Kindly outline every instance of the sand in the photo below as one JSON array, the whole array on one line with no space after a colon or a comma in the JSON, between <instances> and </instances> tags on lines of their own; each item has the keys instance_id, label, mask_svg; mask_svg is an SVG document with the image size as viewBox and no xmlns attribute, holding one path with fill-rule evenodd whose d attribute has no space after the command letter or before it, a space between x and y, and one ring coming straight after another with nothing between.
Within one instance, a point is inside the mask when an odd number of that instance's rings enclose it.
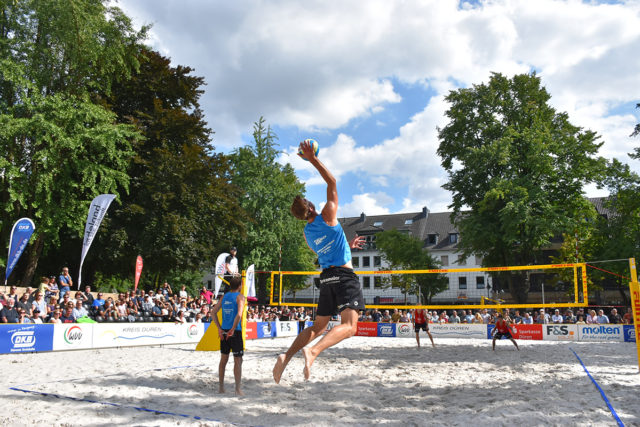
<instances>
[{"instance_id":1,"label":"sand","mask_svg":"<svg viewBox=\"0 0 640 427\"><path fill-rule=\"evenodd\" d=\"M217 394L219 352L194 352L194 345L109 349L0 356L0 374L2 378L0 424L5 425L220 425L279 425L316 426L385 424L390 425L617 425L602 397L571 350L575 350L605 393L621 420L627 425L640 425L640 379L634 344L580 342L520 341L520 353L507 341L498 342L495 354L488 340L460 339L437 339L437 347L416 348L414 339L354 337L321 354L313 366L310 380L305 382L302 375L302 357L294 358L283 375L280 385L273 383L271 371L277 355L288 347L293 338L248 341L243 369L245 397L234 396L233 361L227 367L226 394ZM90 399L101 404L74 399ZM26 393L14 389L40 393Z\"/></svg>"}]
</instances>

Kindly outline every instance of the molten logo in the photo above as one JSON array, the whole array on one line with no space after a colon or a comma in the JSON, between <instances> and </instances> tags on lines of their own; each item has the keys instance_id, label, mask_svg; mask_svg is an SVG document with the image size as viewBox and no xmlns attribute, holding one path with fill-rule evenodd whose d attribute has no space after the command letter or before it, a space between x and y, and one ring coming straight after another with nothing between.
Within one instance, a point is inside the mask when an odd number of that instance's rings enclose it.
<instances>
[{"instance_id":1,"label":"molten logo","mask_svg":"<svg viewBox=\"0 0 640 427\"><path fill-rule=\"evenodd\" d=\"M32 347L36 344L36 340L33 329L30 331L19 331L12 334L11 338L11 342L14 348L23 348Z\"/></svg>"},{"instance_id":2,"label":"molten logo","mask_svg":"<svg viewBox=\"0 0 640 427\"><path fill-rule=\"evenodd\" d=\"M64 335L64 339L68 345L72 345L77 344L82 341L83 334L82 329L78 326L73 326L66 329Z\"/></svg>"}]
</instances>

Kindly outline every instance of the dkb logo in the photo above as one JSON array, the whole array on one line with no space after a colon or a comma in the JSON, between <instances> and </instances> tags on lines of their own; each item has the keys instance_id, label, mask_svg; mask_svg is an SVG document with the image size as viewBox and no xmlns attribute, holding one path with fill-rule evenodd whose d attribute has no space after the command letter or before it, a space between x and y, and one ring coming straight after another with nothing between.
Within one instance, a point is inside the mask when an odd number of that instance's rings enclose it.
<instances>
[{"instance_id":1,"label":"dkb logo","mask_svg":"<svg viewBox=\"0 0 640 427\"><path fill-rule=\"evenodd\" d=\"M11 339L14 348L20 348L33 347L36 341L33 329L30 331L19 331L12 334Z\"/></svg>"}]
</instances>

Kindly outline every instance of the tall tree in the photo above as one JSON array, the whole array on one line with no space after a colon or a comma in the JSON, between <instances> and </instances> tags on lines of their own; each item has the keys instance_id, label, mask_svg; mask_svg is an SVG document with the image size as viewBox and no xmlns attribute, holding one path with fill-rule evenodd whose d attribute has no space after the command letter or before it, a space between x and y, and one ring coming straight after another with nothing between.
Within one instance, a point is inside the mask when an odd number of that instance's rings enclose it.
<instances>
[{"instance_id":1,"label":"tall tree","mask_svg":"<svg viewBox=\"0 0 640 427\"><path fill-rule=\"evenodd\" d=\"M384 259L388 262L391 269L411 270L439 269L439 263L424 248L424 242L417 238L394 229L378 233L376 239L376 245ZM420 295L423 300L431 304L432 297L448 288L448 278L442 274L402 274L383 278L384 286L401 289L405 297L405 304L408 294Z\"/></svg>"},{"instance_id":2,"label":"tall tree","mask_svg":"<svg viewBox=\"0 0 640 427\"><path fill-rule=\"evenodd\" d=\"M153 51L147 50L140 56L140 70L129 79L113 85L112 96L105 99L106 105L118 114L119 120L134 125L145 137L134 146L135 154L130 159L128 171L131 177L131 190L109 216L109 233L100 236L107 256L92 264L104 276L111 274L125 277L133 275L133 264L137 255L143 255L146 281L161 277L186 277L184 271L201 271L212 266L216 252L227 248L228 242L244 232L243 224L247 219L239 203L243 192L232 183L230 157L215 152L211 142L211 131L204 120L199 101L204 81L201 77L193 76L191 67L171 66L170 60ZM189 285L201 285L195 278Z\"/></svg>"},{"instance_id":3,"label":"tall tree","mask_svg":"<svg viewBox=\"0 0 640 427\"><path fill-rule=\"evenodd\" d=\"M291 164L280 165L277 161L279 153L276 142L277 137L265 123L265 119L261 118L254 124L253 135L253 145L247 145L236 150L232 156L234 172L232 182L246 192L240 203L251 219L247 224L247 235L237 243L239 256L245 265L255 264L256 270L277 270L280 264L283 270L298 271L306 271L314 269L313 262L315 256L307 246L303 234L304 223L294 218L290 212L290 206L295 196L304 193L304 186L297 178ZM294 290L306 286L305 276L295 276L286 281L287 289ZM267 294L267 284L265 275L257 275L257 290L259 299L264 300ZM282 247L282 259L280 263L280 247Z\"/></svg>"},{"instance_id":4,"label":"tall tree","mask_svg":"<svg viewBox=\"0 0 640 427\"><path fill-rule=\"evenodd\" d=\"M535 74L517 75L510 79L500 74L493 74L488 83L450 92L446 99L451 104L446 114L450 122L439 131L439 155L450 180L442 187L453 192L452 218L462 237L458 245L465 255L476 254L482 256L484 266L526 265L540 263L542 249L548 246L552 238L568 231L573 232L585 218L595 216L594 208L583 196L583 188L588 183L596 181L605 165L605 160L596 155L601 144L594 132L582 129L571 124L566 113L558 113L548 103L550 97ZM509 275L508 288L517 302L525 302L529 289L528 278L524 275Z\"/></svg>"},{"instance_id":5,"label":"tall tree","mask_svg":"<svg viewBox=\"0 0 640 427\"><path fill-rule=\"evenodd\" d=\"M66 230L78 236L82 233L89 203L98 194L108 192L117 194L128 187L128 177L125 172L132 142L138 138L138 133L130 126L116 123L115 115L93 102L96 92L109 92L113 82L121 78L126 78L137 65L135 55L146 30L134 31L129 20L119 9L105 6L106 2L91 0L63 1L47 0L2 2L0 9L0 154L0 205L1 241L7 241L12 221L21 216L30 216L36 224L35 239L28 252L22 278L22 284L30 285L41 254L58 245L60 233ZM77 252L79 259L79 247L64 249Z\"/></svg>"}]
</instances>

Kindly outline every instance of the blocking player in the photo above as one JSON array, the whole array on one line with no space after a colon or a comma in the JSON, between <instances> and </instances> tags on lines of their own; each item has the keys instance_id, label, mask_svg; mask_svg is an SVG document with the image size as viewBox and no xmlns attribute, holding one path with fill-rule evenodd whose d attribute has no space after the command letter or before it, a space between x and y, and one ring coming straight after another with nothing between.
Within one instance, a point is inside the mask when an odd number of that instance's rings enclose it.
<instances>
[{"instance_id":1,"label":"blocking player","mask_svg":"<svg viewBox=\"0 0 640 427\"><path fill-rule=\"evenodd\" d=\"M292 214L297 218L306 222L304 233L308 245L318 256L319 263L323 270L320 276L320 293L316 319L311 327L303 330L298 336L286 353L279 355L273 369L273 379L279 384L283 372L290 360L298 351L302 351L305 364L303 371L304 378L308 380L313 362L322 351L354 335L357 331L358 310L365 310L365 305L359 281L353 270L350 248L362 248L364 237L356 237L349 243L337 218L338 200L336 180L326 167L316 156L310 143L305 141L300 144L301 156L310 162L318 171L327 184L327 201L321 212L317 212L313 203L299 196L295 198L291 207ZM341 314L341 324L333 328L311 348L304 347L324 332L332 315Z\"/></svg>"},{"instance_id":2,"label":"blocking player","mask_svg":"<svg viewBox=\"0 0 640 427\"><path fill-rule=\"evenodd\" d=\"M496 314L497 319L495 326L492 332L493 336L492 345L493 351L495 351L495 344L496 340L505 337L509 338L511 341L519 351L519 347L517 343L511 334L511 322L509 316L505 319L501 313Z\"/></svg>"},{"instance_id":3,"label":"blocking player","mask_svg":"<svg viewBox=\"0 0 640 427\"><path fill-rule=\"evenodd\" d=\"M416 309L414 312L414 316L412 316L412 321L414 325L414 330L416 335L416 339L418 348L420 348L420 343L419 332L421 329L425 331L429 337L431 341L433 347L435 347L434 341L429 329L428 323L428 319L426 313L424 309Z\"/></svg>"},{"instance_id":4,"label":"blocking player","mask_svg":"<svg viewBox=\"0 0 640 427\"><path fill-rule=\"evenodd\" d=\"M218 333L220 341L220 351L221 353L219 367L219 393L225 393L224 382L225 371L230 352L233 352L234 360L235 393L240 396L243 395L241 388L242 365L244 348L243 348L242 325L241 321L245 303L245 298L240 291L241 283L241 278L237 276L232 276L229 281L230 291L225 294L212 309L212 318L218 328ZM220 325L217 315L218 310L222 310L222 325Z\"/></svg>"}]
</instances>

